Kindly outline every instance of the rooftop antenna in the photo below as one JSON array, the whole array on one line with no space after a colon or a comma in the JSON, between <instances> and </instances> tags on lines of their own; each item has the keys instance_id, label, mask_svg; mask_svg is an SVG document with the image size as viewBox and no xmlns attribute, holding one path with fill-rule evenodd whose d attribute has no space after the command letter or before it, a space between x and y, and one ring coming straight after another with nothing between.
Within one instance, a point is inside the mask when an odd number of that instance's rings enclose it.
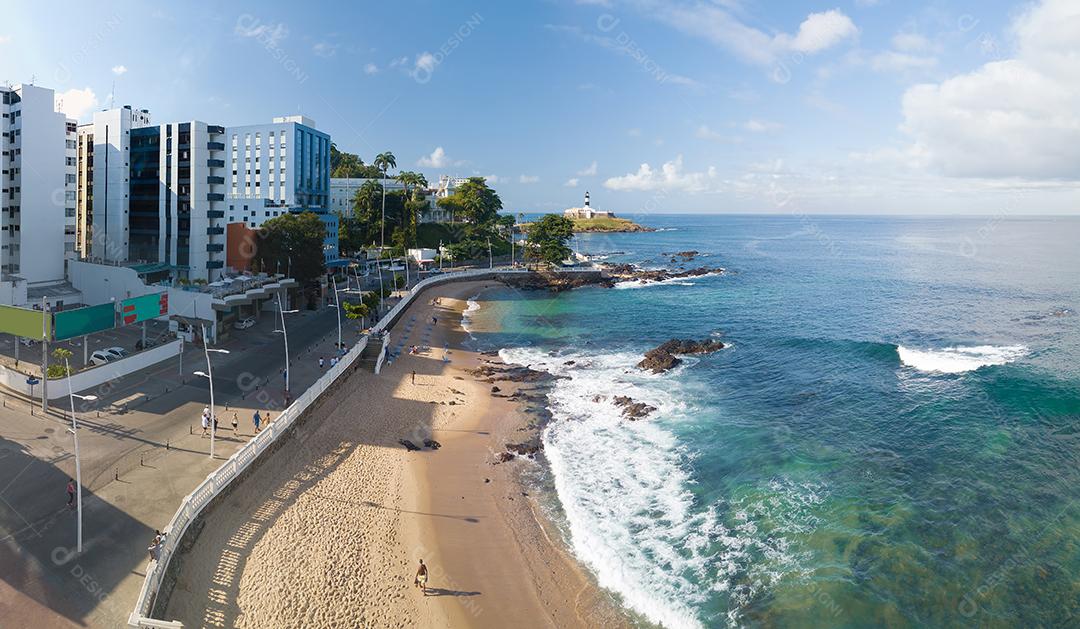
<instances>
[{"instance_id":1,"label":"rooftop antenna","mask_svg":"<svg viewBox=\"0 0 1080 629\"><path fill-rule=\"evenodd\" d=\"M36 80L36 74L33 74L30 79L29 83L30 85L34 85Z\"/></svg>"},{"instance_id":2,"label":"rooftop antenna","mask_svg":"<svg viewBox=\"0 0 1080 629\"><path fill-rule=\"evenodd\" d=\"M112 82L112 85L110 95L109 109L113 109L115 100L115 78Z\"/></svg>"}]
</instances>

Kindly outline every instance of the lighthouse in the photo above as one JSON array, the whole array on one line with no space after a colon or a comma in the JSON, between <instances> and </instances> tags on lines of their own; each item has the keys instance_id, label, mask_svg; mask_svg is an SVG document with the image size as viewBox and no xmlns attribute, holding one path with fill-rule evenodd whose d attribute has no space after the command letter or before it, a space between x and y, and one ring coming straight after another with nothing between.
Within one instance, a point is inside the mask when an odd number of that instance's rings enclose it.
<instances>
[{"instance_id":1,"label":"lighthouse","mask_svg":"<svg viewBox=\"0 0 1080 629\"><path fill-rule=\"evenodd\" d=\"M584 204L583 208L590 209L590 195L588 191L586 191L584 197Z\"/></svg>"}]
</instances>

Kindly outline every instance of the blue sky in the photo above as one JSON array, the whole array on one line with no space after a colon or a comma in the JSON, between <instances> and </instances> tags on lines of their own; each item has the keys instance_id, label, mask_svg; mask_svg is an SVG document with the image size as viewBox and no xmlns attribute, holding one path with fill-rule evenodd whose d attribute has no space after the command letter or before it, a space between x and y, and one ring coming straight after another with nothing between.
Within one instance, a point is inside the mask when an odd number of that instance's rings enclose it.
<instances>
[{"instance_id":1,"label":"blue sky","mask_svg":"<svg viewBox=\"0 0 1080 629\"><path fill-rule=\"evenodd\" d=\"M0 26L0 80L53 87L62 96L65 111L83 118L111 102L149 108L155 121L197 119L226 125L258 122L291 112L307 114L343 148L369 161L378 151L393 150L401 168L420 170L433 180L440 174L489 176L510 210L557 210L577 203L588 188L595 205L620 212L943 213L1015 214L1075 213L1080 204L1080 2L840 0L807 3L754 0L540 0L533 2L260 3L94 2L45 11L30 3L13 3Z\"/></svg>"}]
</instances>

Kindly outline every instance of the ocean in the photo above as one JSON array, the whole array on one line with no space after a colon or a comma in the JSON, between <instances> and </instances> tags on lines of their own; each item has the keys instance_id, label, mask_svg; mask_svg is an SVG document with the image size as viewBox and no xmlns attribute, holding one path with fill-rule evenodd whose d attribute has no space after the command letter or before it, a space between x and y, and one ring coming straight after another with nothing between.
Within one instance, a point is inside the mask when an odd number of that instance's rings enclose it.
<instances>
[{"instance_id":1,"label":"ocean","mask_svg":"<svg viewBox=\"0 0 1080 629\"><path fill-rule=\"evenodd\" d=\"M580 236L574 245L585 253L648 267L674 267L670 253L696 249L698 256L685 266L722 266L726 273L653 284L579 289L559 294L493 289L468 316L499 332L477 334L474 343L511 361L562 376L550 386L539 481L552 489L552 513L574 554L642 627L953 627L1080 626L1080 247L1080 218L962 218L682 215L633 217L658 232ZM671 372L657 376L634 368L647 349L672 338L720 338L729 346L716 354L690 358ZM660 409L646 420L628 422L609 398L618 393Z\"/></svg>"}]
</instances>

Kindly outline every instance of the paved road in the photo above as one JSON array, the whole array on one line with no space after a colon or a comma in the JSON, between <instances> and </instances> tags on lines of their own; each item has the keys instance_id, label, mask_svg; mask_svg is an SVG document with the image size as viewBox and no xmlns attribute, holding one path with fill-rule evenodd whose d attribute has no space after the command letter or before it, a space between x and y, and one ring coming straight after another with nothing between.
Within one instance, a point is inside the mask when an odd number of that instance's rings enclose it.
<instances>
[{"instance_id":1,"label":"paved road","mask_svg":"<svg viewBox=\"0 0 1080 629\"><path fill-rule=\"evenodd\" d=\"M187 343L183 355L96 388L94 407L78 407L84 495L84 553L74 556L75 516L66 506L65 484L75 472L68 418L55 403L49 416L30 415L28 401L8 394L0 407L0 627L122 627L136 597L147 558L146 547L156 528L164 528L182 498L252 435L251 415L254 408L276 415L284 405L284 347L270 313L263 313L259 324L220 346L231 354L213 354L215 394L220 420L215 459L209 459L209 439L200 436L199 413L208 400L207 380L190 374L207 368L201 347ZM294 398L319 377L318 356L331 357L337 337L335 309L287 315ZM358 339L355 323L346 321L345 343L352 344ZM239 434L234 435L230 425L234 408L240 420Z\"/></svg>"}]
</instances>

